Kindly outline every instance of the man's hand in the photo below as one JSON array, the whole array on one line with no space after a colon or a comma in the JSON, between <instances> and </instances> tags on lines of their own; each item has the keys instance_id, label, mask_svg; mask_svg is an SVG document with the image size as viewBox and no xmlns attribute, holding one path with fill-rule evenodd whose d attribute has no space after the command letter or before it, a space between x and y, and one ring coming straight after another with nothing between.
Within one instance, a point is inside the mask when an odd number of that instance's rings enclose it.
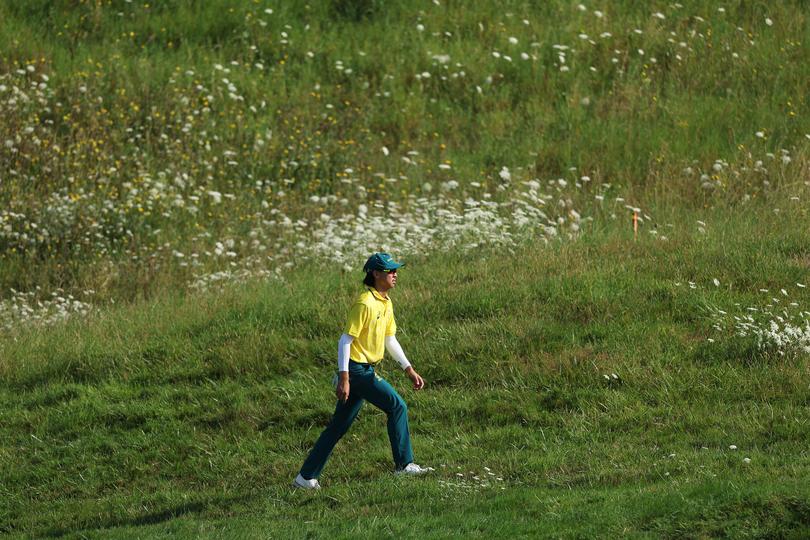
<instances>
[{"instance_id":1,"label":"man's hand","mask_svg":"<svg viewBox=\"0 0 810 540\"><path fill-rule=\"evenodd\" d=\"M422 377L410 366L406 369L406 373L413 383L415 390L420 390L424 387L425 383Z\"/></svg>"},{"instance_id":2,"label":"man's hand","mask_svg":"<svg viewBox=\"0 0 810 540\"><path fill-rule=\"evenodd\" d=\"M349 396L350 391L349 376L348 372L339 372L339 378L336 390L337 399L342 402L346 402Z\"/></svg>"}]
</instances>

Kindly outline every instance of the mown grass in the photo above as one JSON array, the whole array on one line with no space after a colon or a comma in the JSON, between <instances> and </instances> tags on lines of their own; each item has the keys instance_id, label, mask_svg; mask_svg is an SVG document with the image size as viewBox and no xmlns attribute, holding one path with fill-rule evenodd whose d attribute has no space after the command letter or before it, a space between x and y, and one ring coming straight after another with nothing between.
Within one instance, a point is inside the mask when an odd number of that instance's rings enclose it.
<instances>
[{"instance_id":1,"label":"mown grass","mask_svg":"<svg viewBox=\"0 0 810 540\"><path fill-rule=\"evenodd\" d=\"M331 413L335 342L360 276L322 267L292 271L285 279L204 295L166 294L158 301L124 306L52 329L27 331L2 341L3 532L25 536L302 536L371 537L379 535L472 536L802 537L810 530L807 451L808 423L807 355L778 356L759 351L753 341L713 330L704 310L708 303L728 310L762 303L758 289L787 287L806 276L800 232L801 215L752 214L749 218L718 210L699 212L707 227L705 234L686 226L673 229L667 242L645 235L634 241L629 227L597 228L581 241L547 246L528 244L512 255L497 251L410 259L394 292L402 344L428 383L426 391L414 393L388 359L381 369L407 399L417 460L438 469L431 477L404 480L392 477L383 414L369 406L334 453L321 480L325 489L315 494L293 491L288 484ZM791 288L791 300L807 303L806 289ZM699 215L682 210L678 222L687 223Z\"/></svg>"}]
</instances>

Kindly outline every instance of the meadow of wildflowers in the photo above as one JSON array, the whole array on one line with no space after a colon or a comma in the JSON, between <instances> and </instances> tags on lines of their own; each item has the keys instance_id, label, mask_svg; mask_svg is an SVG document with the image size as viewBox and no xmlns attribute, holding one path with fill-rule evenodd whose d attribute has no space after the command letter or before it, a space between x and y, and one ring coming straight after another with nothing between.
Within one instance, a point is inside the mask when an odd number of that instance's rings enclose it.
<instances>
[{"instance_id":1,"label":"meadow of wildflowers","mask_svg":"<svg viewBox=\"0 0 810 540\"><path fill-rule=\"evenodd\" d=\"M517 536L802 536L808 529L807 455L810 336L810 131L809 11L803 3L455 2L448 0L291 2L200 0L0 0L0 405L7 413L0 450L0 532L21 535L123 536L322 535L329 529L347 537L408 534ZM327 381L346 304L355 293L366 256L384 249L409 262L396 292L401 341L432 389L408 396L417 450L437 468L434 480L409 484L385 480L387 450L371 410L336 451L326 498L289 492L285 485L314 434L331 414ZM369 450L362 464L349 457L357 445Z\"/></svg>"},{"instance_id":2,"label":"meadow of wildflowers","mask_svg":"<svg viewBox=\"0 0 810 540\"><path fill-rule=\"evenodd\" d=\"M1 298L11 298L14 290L44 298L60 287L77 297L92 289L98 302L148 296L163 287L198 285L213 276L245 275L245 266L260 267L260 275L276 274L295 258L298 243L310 250L328 236L322 251L333 252L344 220L396 214L410 245L427 250L424 239L438 237L440 245L510 244L531 229L547 240L559 226L567 234L606 200L626 196L649 207L661 191L687 197L695 204L753 198L803 177L808 128L805 122L807 68L800 15L785 6L770 9L674 3L654 9L626 5L611 11L585 4L483 5L474 10L432 2L412 6L341 2L285 5L229 2L79 2L73 6L36 1L4 4L0 41L0 201ZM460 229L477 221L488 225L465 240ZM354 265L366 245L338 262ZM497 208L510 218L491 221L485 214Z\"/></svg>"}]
</instances>

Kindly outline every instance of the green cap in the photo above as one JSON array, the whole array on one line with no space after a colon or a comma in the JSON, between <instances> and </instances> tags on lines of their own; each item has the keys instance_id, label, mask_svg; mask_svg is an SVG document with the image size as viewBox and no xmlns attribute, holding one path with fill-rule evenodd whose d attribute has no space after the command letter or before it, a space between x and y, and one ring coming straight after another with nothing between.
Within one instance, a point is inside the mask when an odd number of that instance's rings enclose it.
<instances>
[{"instance_id":1,"label":"green cap","mask_svg":"<svg viewBox=\"0 0 810 540\"><path fill-rule=\"evenodd\" d=\"M404 263L399 263L393 260L393 258L390 254L382 252L378 252L369 257L363 268L364 272L369 272L373 270L386 271L394 270L404 265Z\"/></svg>"}]
</instances>

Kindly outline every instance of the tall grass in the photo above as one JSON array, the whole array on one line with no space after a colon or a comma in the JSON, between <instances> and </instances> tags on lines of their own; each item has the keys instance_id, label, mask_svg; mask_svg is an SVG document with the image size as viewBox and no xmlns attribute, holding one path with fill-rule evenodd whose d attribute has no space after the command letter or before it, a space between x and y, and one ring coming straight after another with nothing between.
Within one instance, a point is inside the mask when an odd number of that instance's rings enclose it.
<instances>
[{"instance_id":1,"label":"tall grass","mask_svg":"<svg viewBox=\"0 0 810 540\"><path fill-rule=\"evenodd\" d=\"M278 212L296 219L318 217L325 205L309 200L314 195L348 200L327 213L351 211L360 203L406 201L453 178L473 197L498 188L500 169L522 170L521 180L583 175L638 194L636 205L653 189L703 204L699 181L682 174L686 167L708 171L717 159L740 164L776 154L776 167L765 166L773 183L781 150L806 153L807 73L806 15L800 4L785 3L765 9L736 3L719 10L697 2L659 8L629 3L580 8L570 3L449 5L374 2L265 5L235 2L2 2L0 29L3 112L0 199L15 214L14 233L25 234L33 224L49 229L50 237L26 242L3 238L3 269L25 265L32 274L0 270L1 290L64 287L77 294L99 286L91 277L115 264L125 283L135 283L147 296L156 290L137 276L149 271L142 259L155 260L162 270L148 279L184 287L188 273L171 269L171 252L192 245L199 254L229 235L243 236ZM738 197L756 195L763 178L754 183L726 182L723 190ZM67 217L42 207L62 206L52 196L75 202ZM236 196L231 205L211 205L211 191ZM101 297L127 298L137 294L124 284ZM803 178L800 166L785 173L797 182ZM251 250L238 250L240 261Z\"/></svg>"}]
</instances>

